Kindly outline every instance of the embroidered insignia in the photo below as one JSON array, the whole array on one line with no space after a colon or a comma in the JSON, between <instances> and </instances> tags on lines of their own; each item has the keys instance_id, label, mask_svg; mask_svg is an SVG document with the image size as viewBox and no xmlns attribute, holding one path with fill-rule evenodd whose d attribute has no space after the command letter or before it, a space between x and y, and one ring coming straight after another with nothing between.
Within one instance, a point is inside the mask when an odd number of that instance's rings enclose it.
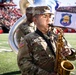
<instances>
[{"instance_id":1,"label":"embroidered insignia","mask_svg":"<svg viewBox=\"0 0 76 75\"><path fill-rule=\"evenodd\" d=\"M62 19L61 17L60 23L65 26L69 26L71 23L71 19L72 15L70 14L62 14Z\"/></svg>"}]
</instances>

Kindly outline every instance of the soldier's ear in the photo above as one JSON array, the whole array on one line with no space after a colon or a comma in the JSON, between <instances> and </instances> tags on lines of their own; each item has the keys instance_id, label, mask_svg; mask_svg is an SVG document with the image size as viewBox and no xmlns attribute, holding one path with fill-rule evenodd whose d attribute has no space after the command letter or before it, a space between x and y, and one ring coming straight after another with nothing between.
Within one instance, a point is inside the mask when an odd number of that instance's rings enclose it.
<instances>
[{"instance_id":1,"label":"soldier's ear","mask_svg":"<svg viewBox=\"0 0 76 75\"><path fill-rule=\"evenodd\" d=\"M33 17L33 21L35 25L36 23L36 19L37 21L36 17Z\"/></svg>"}]
</instances>

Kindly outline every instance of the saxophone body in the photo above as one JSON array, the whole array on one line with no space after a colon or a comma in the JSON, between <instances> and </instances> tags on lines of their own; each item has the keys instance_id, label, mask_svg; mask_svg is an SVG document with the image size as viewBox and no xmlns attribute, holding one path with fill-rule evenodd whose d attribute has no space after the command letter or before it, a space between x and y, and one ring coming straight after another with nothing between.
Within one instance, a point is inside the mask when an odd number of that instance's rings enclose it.
<instances>
[{"instance_id":1,"label":"saxophone body","mask_svg":"<svg viewBox=\"0 0 76 75\"><path fill-rule=\"evenodd\" d=\"M70 72L74 69L74 65L69 61L64 58L61 54L60 52L62 52L60 51L64 49L63 34L61 31L60 31L58 35L57 44L56 42L57 47L56 54L56 58L55 69L54 69L57 74L58 75L70 75Z\"/></svg>"}]
</instances>

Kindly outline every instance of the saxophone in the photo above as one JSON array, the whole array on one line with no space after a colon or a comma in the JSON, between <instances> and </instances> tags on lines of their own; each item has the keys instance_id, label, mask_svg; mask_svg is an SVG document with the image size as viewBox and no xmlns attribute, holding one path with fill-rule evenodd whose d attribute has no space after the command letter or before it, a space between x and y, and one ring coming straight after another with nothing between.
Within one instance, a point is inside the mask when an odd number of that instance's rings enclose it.
<instances>
[{"instance_id":1,"label":"saxophone","mask_svg":"<svg viewBox=\"0 0 76 75\"><path fill-rule=\"evenodd\" d=\"M74 69L74 65L69 61L64 58L60 53L61 50L64 49L63 35L62 31L60 30L58 35L57 44L56 57L55 69L54 69L57 74L58 75L70 75L70 72Z\"/></svg>"}]
</instances>

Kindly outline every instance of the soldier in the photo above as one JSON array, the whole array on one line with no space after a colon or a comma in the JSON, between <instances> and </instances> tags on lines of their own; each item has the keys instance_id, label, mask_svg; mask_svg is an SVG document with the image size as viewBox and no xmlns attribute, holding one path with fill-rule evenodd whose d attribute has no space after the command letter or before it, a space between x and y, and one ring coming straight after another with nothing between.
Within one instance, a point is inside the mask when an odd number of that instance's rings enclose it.
<instances>
[{"instance_id":1,"label":"soldier","mask_svg":"<svg viewBox=\"0 0 76 75\"><path fill-rule=\"evenodd\" d=\"M31 32L35 31L36 27L33 22L32 19L32 7L29 7L30 3L29 4L29 0L20 0L19 3L20 8L22 15L26 15L27 18L23 21L25 22L22 22L20 26L18 28L16 33L17 43L19 43L21 38L25 35ZM30 1L33 2L33 0Z\"/></svg>"},{"instance_id":2,"label":"soldier","mask_svg":"<svg viewBox=\"0 0 76 75\"><path fill-rule=\"evenodd\" d=\"M50 18L52 14L50 11L49 7L47 6L35 6L37 7L33 7L33 18L34 24L35 24L37 28L35 32L27 34L24 38L21 39L19 46L19 50L17 58L19 68L20 68L22 75L58 75L54 72L56 57L56 52L57 48L56 50L57 46L56 48L57 36L59 34L54 35L55 33L54 34L52 29L51 28L53 27L49 27L50 19ZM76 55L76 51L68 46L68 44L65 40L64 38L64 50L61 51L61 54L68 59L71 59L69 60L73 59L75 60L76 58L75 53ZM61 29L60 30L61 32Z\"/></svg>"},{"instance_id":3,"label":"soldier","mask_svg":"<svg viewBox=\"0 0 76 75\"><path fill-rule=\"evenodd\" d=\"M32 20L32 7L27 7L26 10L26 14L27 20L22 23L21 24L18 29L17 32L17 37L16 35L17 39L18 44L19 43L21 38L22 37L27 34L31 32L34 32L36 30L36 26L34 24Z\"/></svg>"}]
</instances>

